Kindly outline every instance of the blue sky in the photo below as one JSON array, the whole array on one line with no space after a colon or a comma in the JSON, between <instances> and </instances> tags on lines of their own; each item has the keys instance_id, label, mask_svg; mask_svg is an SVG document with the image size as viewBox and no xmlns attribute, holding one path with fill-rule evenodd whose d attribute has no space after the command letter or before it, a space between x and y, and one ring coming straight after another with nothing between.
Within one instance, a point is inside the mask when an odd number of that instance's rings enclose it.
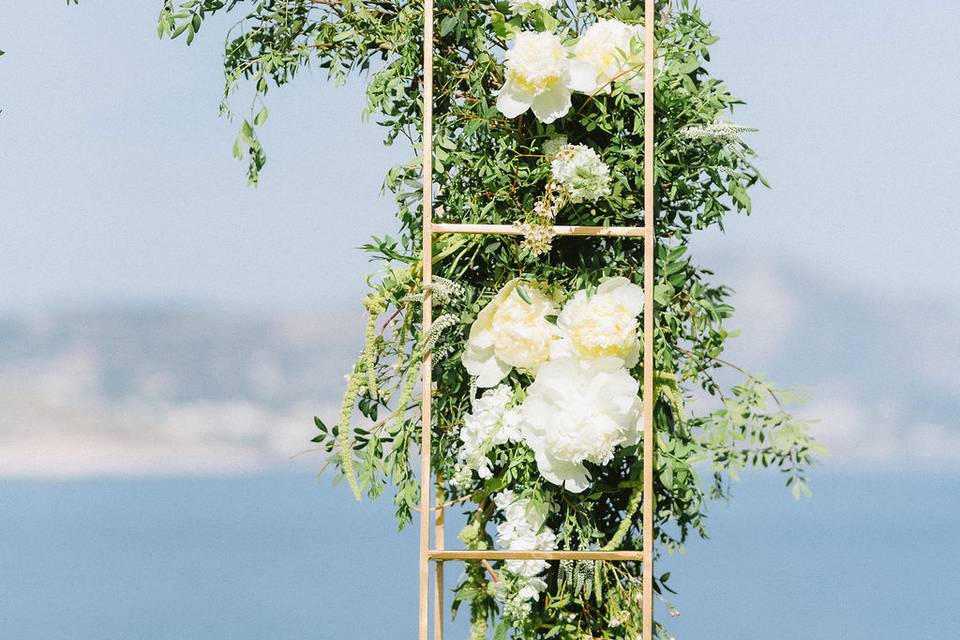
<instances>
[{"instance_id":1,"label":"blue sky","mask_svg":"<svg viewBox=\"0 0 960 640\"><path fill-rule=\"evenodd\" d=\"M227 20L212 20L191 48L155 38L156 3L87 3L80 7L12 0L0 6L0 41L7 54L0 65L0 211L0 272L6 309L114 299L212 299L245 305L315 309L357 299L366 263L354 248L372 234L392 229L391 203L377 197L383 170L407 152L381 146L377 126L361 122L362 89L358 81L337 89L317 72L270 96L271 120L264 133L271 160L260 189L245 187L241 166L229 154L235 126L218 118L221 43ZM725 235L713 234L697 243L706 262L729 256L774 258L884 298L898 296L956 299L957 204L951 190L956 145L960 138L954 65L960 4L943 2L871 3L810 2L799 5L743 1L703 3L721 39L713 50L713 71L749 104L732 119L761 129L750 137L774 189L755 193L756 216L730 221Z\"/></svg>"},{"instance_id":2,"label":"blue sky","mask_svg":"<svg viewBox=\"0 0 960 640\"><path fill-rule=\"evenodd\" d=\"M377 138L376 127L361 124L362 93L358 84L339 91L314 75L272 100L276 124L267 134L271 151L271 175L258 190L246 187L241 166L230 155L235 126L218 118L217 105L221 89L220 56L223 21L212 21L210 33L188 50L181 42L158 41L155 31L156 3L98 3L68 8L57 3L5 2L0 9L0 38L7 53L0 68L2 158L0 162L0 255L5 307L31 307L114 300L210 299L245 305L320 309L332 293L340 303L354 298L363 282L364 259L352 249L391 224L389 206L378 198L383 172L391 161ZM12 27L20 24L46 24L42 32Z\"/></svg>"}]
</instances>

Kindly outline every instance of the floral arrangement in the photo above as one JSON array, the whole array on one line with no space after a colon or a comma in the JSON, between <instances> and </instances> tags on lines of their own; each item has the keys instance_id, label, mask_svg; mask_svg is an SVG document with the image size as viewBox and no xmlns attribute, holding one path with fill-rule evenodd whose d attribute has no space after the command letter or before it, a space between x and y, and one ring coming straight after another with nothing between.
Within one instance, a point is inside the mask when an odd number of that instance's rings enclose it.
<instances>
[{"instance_id":1,"label":"floral arrangement","mask_svg":"<svg viewBox=\"0 0 960 640\"><path fill-rule=\"evenodd\" d=\"M557 312L556 304L535 285L512 280L482 309L472 326L461 361L479 388L497 385L516 368L534 378L529 387L515 391L503 384L475 400L461 430L460 465L451 481L461 489L470 488L474 470L480 480L491 477L489 453L494 446L511 442L522 443L533 452L538 470L546 481L578 494L590 486L586 461L601 466L612 461L615 447L638 445L641 427L639 384L628 372L639 360L640 343L637 317L643 308L643 289L619 276L602 282L591 295L581 289Z\"/></svg>"},{"instance_id":2,"label":"floral arrangement","mask_svg":"<svg viewBox=\"0 0 960 640\"><path fill-rule=\"evenodd\" d=\"M350 374L339 417L316 420L318 443L358 496L379 497L389 485L399 525L410 522L420 491L410 459L424 429L431 429L433 471L441 482L441 502L462 509L466 524L458 536L469 549L643 550L638 509L645 500L654 501L657 550L680 550L691 535L706 535L708 501L729 496L730 483L745 466L778 467L797 496L807 492L805 473L817 450L804 424L785 411L783 393L724 359L730 291L687 254L692 236L752 207L748 190L763 180L741 135L751 130L726 121L738 100L708 72L709 48L716 38L692 1L657 2L657 16L643 16L642 3L617 0L505 0L493 4L440 0L436 10L434 131L435 212L442 221L516 225L520 237L441 235L434 238L431 295L436 317L428 332L421 331L421 181L419 157L389 171L385 184L396 196L399 230L396 237L375 238L365 248L383 267L370 281L365 344ZM354 71L370 71L367 112L384 128L387 144L420 142L422 4L405 0L257 2L227 42L225 100L245 78L251 81L255 98L234 150L249 159L250 180L256 180L267 159L257 133L267 118L264 97L271 86L286 84L304 67L320 67L339 80ZM472 638L637 639L641 630L639 563L509 560L491 563L470 561L455 591L454 609L469 608ZM653 215L657 225L653 397L640 397L643 254L635 239L552 237L552 225L637 226ZM210 13L237 10L238 2L189 0L176 7L168 0L161 15L160 34L193 36ZM655 210L642 208L644 79L654 74L656 106ZM420 363L433 352L433 423L423 426L415 397ZM642 495L642 442L652 426L656 434L655 495ZM653 29L657 44L655 69L643 68L645 30ZM653 576L658 598L670 592L669 575ZM643 406L653 406L654 425L642 424Z\"/></svg>"}]
</instances>

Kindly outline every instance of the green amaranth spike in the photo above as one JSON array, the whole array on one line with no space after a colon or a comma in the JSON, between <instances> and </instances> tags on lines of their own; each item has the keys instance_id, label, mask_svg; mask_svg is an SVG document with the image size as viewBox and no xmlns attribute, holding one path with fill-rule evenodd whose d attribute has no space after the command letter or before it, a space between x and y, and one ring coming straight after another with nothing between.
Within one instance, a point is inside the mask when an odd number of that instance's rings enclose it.
<instances>
[{"instance_id":1,"label":"green amaranth spike","mask_svg":"<svg viewBox=\"0 0 960 640\"><path fill-rule=\"evenodd\" d=\"M353 372L349 375L347 387L341 407L337 438L338 447L343 475L345 475L357 501L361 500L361 492L356 479L350 437L350 419L353 407L359 395L364 379L362 363L358 363Z\"/></svg>"}]
</instances>

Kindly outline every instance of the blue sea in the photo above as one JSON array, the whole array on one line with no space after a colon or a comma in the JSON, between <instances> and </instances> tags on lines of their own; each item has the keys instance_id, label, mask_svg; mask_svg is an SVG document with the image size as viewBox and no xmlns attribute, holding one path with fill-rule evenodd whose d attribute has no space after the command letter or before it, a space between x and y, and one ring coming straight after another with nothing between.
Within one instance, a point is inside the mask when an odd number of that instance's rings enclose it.
<instances>
[{"instance_id":1,"label":"blue sea","mask_svg":"<svg viewBox=\"0 0 960 640\"><path fill-rule=\"evenodd\" d=\"M0 640L376 639L415 638L417 549L416 528L396 532L388 501L355 503L347 490L303 471L258 476L50 481L0 480ZM813 474L814 497L795 503L775 474L748 476L735 487L735 501L712 507L712 540L691 544L687 555L665 559L657 569L673 571L671 601L682 614L667 621L677 640L728 639L748 640L953 638L960 632L960 560L956 540L959 520L960 476L929 473L842 473L822 471ZM447 638L465 638L463 621L448 626ZM455 580L459 567L450 567L449 581Z\"/></svg>"}]
</instances>

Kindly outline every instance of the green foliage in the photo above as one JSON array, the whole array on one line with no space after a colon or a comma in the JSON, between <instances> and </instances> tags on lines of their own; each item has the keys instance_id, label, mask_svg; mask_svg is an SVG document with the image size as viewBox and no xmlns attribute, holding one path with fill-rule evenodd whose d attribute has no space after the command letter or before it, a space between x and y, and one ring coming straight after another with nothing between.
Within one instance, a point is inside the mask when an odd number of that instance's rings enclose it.
<instances>
[{"instance_id":1,"label":"green foliage","mask_svg":"<svg viewBox=\"0 0 960 640\"><path fill-rule=\"evenodd\" d=\"M728 390L717 379L732 313L728 288L711 281L712 272L694 263L686 250L693 233L722 225L727 214L751 212L750 188L765 182L753 162L754 152L735 135L690 135L690 128L715 126L741 101L705 70L714 37L695 4L661 2L655 31L665 68L656 76L655 210L643 211L643 99L616 86L609 94L576 95L569 115L545 126L528 114L508 121L496 109L495 96L503 81L502 56L510 35L520 29L551 29L571 38L601 16L644 23L641 1L588 0L508 18L508 6L472 0L439 0L436 10L434 127L435 209L441 220L511 224L531 211L550 177L542 143L558 135L596 150L612 170L611 194L595 203L568 204L561 211L561 224L640 225L647 214L657 217L655 360L655 416L657 441L655 496L641 495L641 447L622 447L608 466L591 468L592 489L573 495L545 482L526 446L498 447L491 452L494 476L466 487L445 485L445 499L466 506L470 524L461 536L471 549L493 545L488 528L501 517L492 507L491 496L507 486L553 507L549 522L562 548L641 548L638 512L643 500L654 499L659 548L680 549L691 534L706 535L706 501L728 495L730 481L747 466L778 467L797 496L807 493L805 473L818 449L803 423L782 409L779 391L749 374ZM514 237L440 236L433 241L433 271L444 279L431 291L438 320L431 333L420 332L421 177L420 173L422 4L408 0L188 0L179 4L164 0L158 27L160 37L185 37L188 45L211 15L233 13L241 17L226 38L222 111L229 117L237 88L245 84L253 94L234 146L234 155L247 158L249 181L256 183L266 159L257 131L268 120L264 101L270 89L290 83L303 69L322 69L337 83L356 72L368 75L366 113L382 127L388 145L402 139L411 144L411 161L388 171L384 186L395 195L400 229L397 237L375 238L364 248L383 268L370 282L366 344L351 375L338 424L330 428L318 417L316 438L357 492L378 498L390 484L400 526L410 521L420 492L409 458L423 427L432 429L434 472L445 479L455 475L459 427L476 391L459 360L469 326L500 286L517 276L547 284L559 298L615 275L642 282L642 249L634 238L556 238L548 254L533 257ZM547 594L522 621L502 616L489 568L468 562L465 578L455 589L454 610L469 602L474 634L524 638L635 638L639 632L639 564L605 563L552 566ZM434 351L434 423L421 426L414 391L425 352ZM694 393L715 399L716 408L694 413L687 403ZM514 370L505 382L520 390L532 382L529 374ZM666 575L654 578L658 595L668 591Z\"/></svg>"}]
</instances>

